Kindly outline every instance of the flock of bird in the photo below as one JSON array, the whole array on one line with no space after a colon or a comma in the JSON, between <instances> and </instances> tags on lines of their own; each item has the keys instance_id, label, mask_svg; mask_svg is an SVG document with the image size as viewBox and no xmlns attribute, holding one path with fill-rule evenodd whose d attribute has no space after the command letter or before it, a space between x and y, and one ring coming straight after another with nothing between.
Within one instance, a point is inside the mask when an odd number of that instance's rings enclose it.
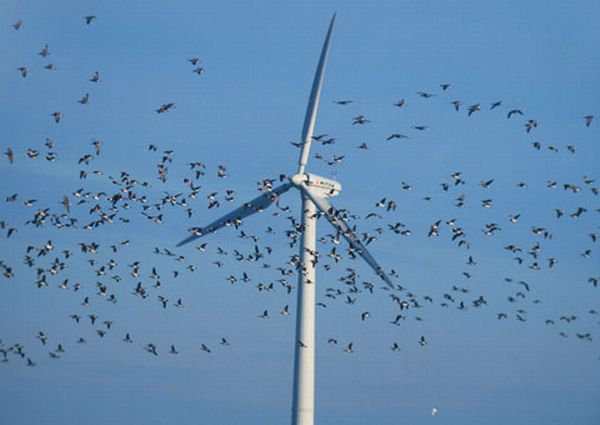
<instances>
[{"instance_id":1,"label":"flock of bird","mask_svg":"<svg viewBox=\"0 0 600 425\"><path fill-rule=\"evenodd\" d=\"M28 337L38 345L26 347L23 341L0 341L1 362L19 359L32 368L40 361L40 347L45 357L56 360L65 356L72 344L85 345L91 337L104 339L112 336L115 323L110 317L101 317L94 309L100 303L119 304L124 296L153 302L158 310L187 308L188 301L179 296L171 297L164 289L177 279L211 265L224 272L223 282L232 285L253 285L259 293L295 295L297 271L302 265L295 251L283 263L275 263L276 252L293 252L304 230L290 208L278 203L271 214L286 224L285 231L273 225L254 235L242 222L234 223L235 231L245 246L232 248L220 243L218 235L199 242L192 257L170 248L158 246L128 264L122 262L136 238L126 236L107 244L91 241L92 236L110 225L134 226L141 222L159 226L179 211L193 224L206 221L206 211L235 205L237 192L231 187L222 192L208 190L211 175L220 180L228 177L228 167L192 161L186 163L187 173L181 182L170 182L170 168L176 165L175 151L150 144L146 153L155 160L156 183L140 179L130 170L112 176L91 167L102 154L103 141L94 138L72 166L72 174L82 181L78 188L64 189L64 194L53 203L43 204L26 193L8 193L3 196L2 215L11 207L23 220L8 220L0 215L0 229L4 234L3 246L18 249L23 245L23 264L13 264L0 258L0 290L13 281L26 282L31 275L31 283L40 290L58 289L79 298L80 310L67 314L73 326L89 326L87 334L74 341L66 341L44 329ZM324 309L336 304L345 304L357 310L356 317L364 322L380 316L377 312L360 309L360 298L371 294L390 300L395 313L385 321L394 326L406 326L409 320L424 321L426 312L432 308L452 309L463 312L472 309L491 309L498 320L528 321L528 308L543 303L535 295L537 283L518 277L502 277L511 292L504 303L492 302L469 283L477 273L478 259L470 237L473 224L456 219L453 213L434 221L426 228L414 228L398 220L396 209L401 201L388 196L371 201L372 209L362 217L340 208L336 215L351 223L363 220L359 228L375 222L373 230L360 235L367 245L384 238L423 236L442 239L464 251L463 284L450 284L435 294L421 294L398 283L395 289L381 287L361 277L357 270L347 265L355 256L345 245L339 233L330 233L321 237L322 249L313 253L314 262L326 273L342 272L322 293L317 305ZM560 258L545 255L545 249L564 222L600 212L598 208L585 204L574 204L552 210L556 220L554 225L530 225L527 244L512 242L501 247L515 264L532 271L560 267ZM494 200L491 195L470 203L463 191L466 186L476 186L458 169L421 198L427 202L439 195L454 194L448 208L493 208ZM506 108L501 100L466 105L460 100L447 100L450 113L466 111L468 117L489 110L512 122L519 118L526 134L533 132L542 124L538 118L527 117L519 107ZM57 144L48 136L40 148L22 148L20 141L4 148L3 168L18 167L25 161L59 161ZM583 316L595 317L599 312L591 307L588 311L551 314L544 320L544 325L557 327L558 335L589 342L593 340L593 331L576 327ZM126 328L127 324L117 324L123 332L116 336L125 344L139 343L140 348L152 356L180 354L175 342L164 347L152 341L139 341ZM505 218L485 223L477 230L488 238L508 229L517 228L522 241L521 213L514 211ZM20 238L24 228L33 229L43 235L49 227L81 239L74 245L49 239L40 245ZM583 176L580 181L563 182L548 180L546 190L562 190L576 195L586 190L596 196L599 190L593 177ZM580 260L593 261L593 248L600 235L595 227L581 237ZM430 127L424 124L415 124L405 133L393 132L381 142L407 141ZM212 341L198 341L198 352L213 353L232 344L225 335ZM424 348L430 339L423 335L415 341L390 341L386 349L397 352L410 343ZM444 82L439 93L420 91L415 95L421 99L447 98L454 85ZM291 315L288 303L277 313L258 307L257 319L264 320ZM316 151L313 156L329 167L338 167L350 153L330 157ZM258 181L256 189L265 193L288 176L280 175ZM342 143L325 133L312 137L321 148ZM348 119L348 126L376 125L363 113ZM288 246L273 246L264 241L277 232L287 236ZM36 70L16 63L17 78L32 78ZM49 111L50 125L60 125L67 117L60 111ZM176 110L176 102L166 102L153 109L157 115ZM348 340L339 343L339 352L353 354L358 344ZM476 185L483 191L492 191L496 178L484 178ZM177 192L158 194L156 187L169 182L180 188ZM189 58L193 72L201 76L205 71L199 58ZM171 270L163 270L152 261L152 257L173 261ZM103 190L86 189L86 180L93 176ZM389 106L400 109L409 107L410 99L402 98ZM586 284L594 289L598 286L599 274L588 277ZM88 78L90 84L101 85L100 73L96 71ZM403 193L418 189L402 180L398 186ZM332 101L341 108L351 107L353 100L344 99ZM582 116L582 126L593 127L594 115ZM83 16L83 25L97 25L97 16ZM69 275L68 268L81 270L85 267L90 275ZM37 54L45 59L52 54L46 43ZM56 64L49 62L40 68L54 72L61 72ZM83 106L90 104L90 94L85 92L77 102ZM516 181L514 190L528 190L526 181ZM338 337L327 336L327 345L338 346ZM400 272L392 269L388 275L401 282ZM15 31L22 31L25 25L19 20L13 26ZM372 148L364 141L357 147L362 150ZM543 149L540 141L531 141L535 149ZM558 153L559 147L548 144L545 148ZM574 155L577 148L570 144L565 148ZM292 142L299 149L302 143ZM5 192L11 183L2 186ZM240 274L230 271L244 269Z\"/></svg>"}]
</instances>

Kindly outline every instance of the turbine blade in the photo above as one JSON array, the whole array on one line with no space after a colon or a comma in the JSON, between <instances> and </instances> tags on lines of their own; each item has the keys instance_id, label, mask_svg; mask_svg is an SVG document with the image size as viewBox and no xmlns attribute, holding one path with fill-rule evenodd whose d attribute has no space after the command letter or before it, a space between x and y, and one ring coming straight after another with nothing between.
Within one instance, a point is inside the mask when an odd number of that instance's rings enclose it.
<instances>
[{"instance_id":1,"label":"turbine blade","mask_svg":"<svg viewBox=\"0 0 600 425\"><path fill-rule=\"evenodd\" d=\"M177 248L181 246L197 239L208 233L211 233L227 225L233 224L255 213L260 212L267 208L278 200L280 196L292 187L292 183L285 183L259 196L206 226L198 229L190 236L177 244Z\"/></svg>"},{"instance_id":2,"label":"turbine blade","mask_svg":"<svg viewBox=\"0 0 600 425\"><path fill-rule=\"evenodd\" d=\"M314 193L311 189L304 184L300 186L302 190L324 215L329 222L338 230L349 243L351 248L359 254L375 272L389 287L393 289L394 285L391 280L386 274L373 257L359 238L339 216L337 211L330 202Z\"/></svg>"},{"instance_id":3,"label":"turbine blade","mask_svg":"<svg viewBox=\"0 0 600 425\"><path fill-rule=\"evenodd\" d=\"M302 141L303 145L299 161L299 169L298 174L303 174L308 160L319 102L320 95L323 82L323 78L330 46L332 33L336 15L334 14L331 20L315 74L306 112L302 134Z\"/></svg>"}]
</instances>

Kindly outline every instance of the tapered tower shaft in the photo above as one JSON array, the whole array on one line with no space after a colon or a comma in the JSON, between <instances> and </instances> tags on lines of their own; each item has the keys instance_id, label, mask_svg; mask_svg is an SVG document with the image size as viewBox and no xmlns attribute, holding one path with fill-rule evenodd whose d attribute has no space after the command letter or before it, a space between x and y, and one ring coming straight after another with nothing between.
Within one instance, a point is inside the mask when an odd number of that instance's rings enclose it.
<instances>
[{"instance_id":1,"label":"tapered tower shaft","mask_svg":"<svg viewBox=\"0 0 600 425\"><path fill-rule=\"evenodd\" d=\"M295 350L293 403L292 410L292 425L314 425L314 395L315 361L315 267L316 259L315 255L316 245L316 205L302 192L302 234L300 250L301 267L299 271Z\"/></svg>"}]
</instances>

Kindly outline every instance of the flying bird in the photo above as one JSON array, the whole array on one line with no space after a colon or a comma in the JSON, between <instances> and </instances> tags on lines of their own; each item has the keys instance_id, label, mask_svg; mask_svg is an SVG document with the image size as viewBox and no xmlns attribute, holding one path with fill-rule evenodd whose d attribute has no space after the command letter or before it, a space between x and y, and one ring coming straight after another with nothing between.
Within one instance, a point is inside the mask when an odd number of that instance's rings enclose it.
<instances>
[{"instance_id":1,"label":"flying bird","mask_svg":"<svg viewBox=\"0 0 600 425\"><path fill-rule=\"evenodd\" d=\"M403 134L398 133L394 133L392 134L386 138L386 141L389 141L393 139L404 139L402 138L408 139L409 137Z\"/></svg>"},{"instance_id":2,"label":"flying bird","mask_svg":"<svg viewBox=\"0 0 600 425\"><path fill-rule=\"evenodd\" d=\"M175 103L164 103L166 104L162 104L157 110L156 108L156 112L160 114L166 112L170 111L172 109L176 107Z\"/></svg>"},{"instance_id":3,"label":"flying bird","mask_svg":"<svg viewBox=\"0 0 600 425\"><path fill-rule=\"evenodd\" d=\"M83 95L83 97L77 102L83 105L85 105L89 103L89 93L87 93Z\"/></svg>"},{"instance_id":4,"label":"flying bird","mask_svg":"<svg viewBox=\"0 0 600 425\"><path fill-rule=\"evenodd\" d=\"M42 56L43 57L47 57L49 54L49 49L48 44L45 44L42 49L38 54Z\"/></svg>"},{"instance_id":5,"label":"flying bird","mask_svg":"<svg viewBox=\"0 0 600 425\"><path fill-rule=\"evenodd\" d=\"M523 112L519 109L514 109L510 111L509 111L507 115L507 118L510 119L511 117L512 116L516 114L521 115L523 115Z\"/></svg>"},{"instance_id":6,"label":"flying bird","mask_svg":"<svg viewBox=\"0 0 600 425\"><path fill-rule=\"evenodd\" d=\"M7 148L4 154L7 158L10 164L13 164L14 160L14 153L11 148Z\"/></svg>"},{"instance_id":7,"label":"flying bird","mask_svg":"<svg viewBox=\"0 0 600 425\"><path fill-rule=\"evenodd\" d=\"M366 119L363 115L359 115L355 117L354 116L352 125L354 125L358 124L362 125L366 123L370 123L371 121Z\"/></svg>"},{"instance_id":8,"label":"flying bird","mask_svg":"<svg viewBox=\"0 0 600 425\"><path fill-rule=\"evenodd\" d=\"M470 105L468 108L468 116L470 116L475 112L480 110L480 104L478 103L476 104Z\"/></svg>"}]
</instances>

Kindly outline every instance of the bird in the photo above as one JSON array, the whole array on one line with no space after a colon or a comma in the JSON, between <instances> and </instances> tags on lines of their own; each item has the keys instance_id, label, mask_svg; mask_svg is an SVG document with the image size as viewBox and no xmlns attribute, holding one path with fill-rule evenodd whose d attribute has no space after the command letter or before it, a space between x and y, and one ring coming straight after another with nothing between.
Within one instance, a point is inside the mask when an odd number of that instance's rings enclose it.
<instances>
[{"instance_id":1,"label":"bird","mask_svg":"<svg viewBox=\"0 0 600 425\"><path fill-rule=\"evenodd\" d=\"M510 110L507 115L507 118L510 119L511 117L512 116L516 114L521 115L523 115L523 112L519 109L512 109L514 110Z\"/></svg>"},{"instance_id":2,"label":"bird","mask_svg":"<svg viewBox=\"0 0 600 425\"><path fill-rule=\"evenodd\" d=\"M354 102L351 100L334 100L333 103L343 106L348 105Z\"/></svg>"},{"instance_id":3,"label":"bird","mask_svg":"<svg viewBox=\"0 0 600 425\"><path fill-rule=\"evenodd\" d=\"M84 17L86 25L90 25L97 17L93 15L89 15Z\"/></svg>"},{"instance_id":4,"label":"bird","mask_svg":"<svg viewBox=\"0 0 600 425\"><path fill-rule=\"evenodd\" d=\"M491 180L483 181L480 184L481 188L482 186L485 190L486 189L491 186L491 185L494 181L494 179L489 179Z\"/></svg>"},{"instance_id":5,"label":"bird","mask_svg":"<svg viewBox=\"0 0 600 425\"><path fill-rule=\"evenodd\" d=\"M476 104L470 105L468 108L468 116L470 116L475 112L479 111L480 109L480 104L478 103Z\"/></svg>"},{"instance_id":6,"label":"bird","mask_svg":"<svg viewBox=\"0 0 600 425\"><path fill-rule=\"evenodd\" d=\"M79 101L78 99L78 103L85 105L89 103L89 95L87 92L86 95L85 93Z\"/></svg>"},{"instance_id":7,"label":"bird","mask_svg":"<svg viewBox=\"0 0 600 425\"><path fill-rule=\"evenodd\" d=\"M591 124L594 118L594 116L592 115L588 115L584 117L583 117L586 127L589 127Z\"/></svg>"},{"instance_id":8,"label":"bird","mask_svg":"<svg viewBox=\"0 0 600 425\"><path fill-rule=\"evenodd\" d=\"M176 107L175 103L169 102L171 103L167 103L163 104L157 109L155 111L160 114L171 110Z\"/></svg>"},{"instance_id":9,"label":"bird","mask_svg":"<svg viewBox=\"0 0 600 425\"><path fill-rule=\"evenodd\" d=\"M62 113L60 112L54 112L50 115L53 116L56 123L59 123L61 121L62 117Z\"/></svg>"},{"instance_id":10,"label":"bird","mask_svg":"<svg viewBox=\"0 0 600 425\"><path fill-rule=\"evenodd\" d=\"M36 337L38 339L42 342L43 345L46 345L46 342L48 338L42 331L39 331Z\"/></svg>"},{"instance_id":11,"label":"bird","mask_svg":"<svg viewBox=\"0 0 600 425\"><path fill-rule=\"evenodd\" d=\"M93 139L91 143L94 148L96 156L99 156L101 151L102 143L99 139Z\"/></svg>"},{"instance_id":12,"label":"bird","mask_svg":"<svg viewBox=\"0 0 600 425\"><path fill-rule=\"evenodd\" d=\"M148 343L144 348L146 351L154 355L154 356L158 356L157 350L157 346L153 343Z\"/></svg>"},{"instance_id":13,"label":"bird","mask_svg":"<svg viewBox=\"0 0 600 425\"><path fill-rule=\"evenodd\" d=\"M24 27L22 20L19 19L16 23L12 25L15 31L17 31Z\"/></svg>"},{"instance_id":14,"label":"bird","mask_svg":"<svg viewBox=\"0 0 600 425\"><path fill-rule=\"evenodd\" d=\"M22 74L20 75L24 78L27 77L29 70L29 68L24 66L20 67L16 69Z\"/></svg>"},{"instance_id":15,"label":"bird","mask_svg":"<svg viewBox=\"0 0 600 425\"><path fill-rule=\"evenodd\" d=\"M7 158L10 164L13 164L14 160L14 153L11 148L7 148L4 154Z\"/></svg>"},{"instance_id":16,"label":"bird","mask_svg":"<svg viewBox=\"0 0 600 425\"><path fill-rule=\"evenodd\" d=\"M386 141L389 141L393 139L404 139L402 138L408 139L409 137L403 134L398 133L394 133L392 134L386 138Z\"/></svg>"},{"instance_id":17,"label":"bird","mask_svg":"<svg viewBox=\"0 0 600 425\"><path fill-rule=\"evenodd\" d=\"M43 57L47 57L49 54L49 49L48 44L45 44L42 49L38 54L42 56Z\"/></svg>"},{"instance_id":18,"label":"bird","mask_svg":"<svg viewBox=\"0 0 600 425\"><path fill-rule=\"evenodd\" d=\"M538 125L538 121L535 119L529 119L524 125L526 129L526 132L529 133L532 129L537 127Z\"/></svg>"},{"instance_id":19,"label":"bird","mask_svg":"<svg viewBox=\"0 0 600 425\"><path fill-rule=\"evenodd\" d=\"M353 344L352 342L347 345L347 347L342 350L346 353L351 353L355 352L353 350Z\"/></svg>"},{"instance_id":20,"label":"bird","mask_svg":"<svg viewBox=\"0 0 600 425\"><path fill-rule=\"evenodd\" d=\"M372 122L371 121L367 119L362 115L359 115L353 118L352 126L353 125L359 124L362 125L368 123Z\"/></svg>"}]
</instances>

